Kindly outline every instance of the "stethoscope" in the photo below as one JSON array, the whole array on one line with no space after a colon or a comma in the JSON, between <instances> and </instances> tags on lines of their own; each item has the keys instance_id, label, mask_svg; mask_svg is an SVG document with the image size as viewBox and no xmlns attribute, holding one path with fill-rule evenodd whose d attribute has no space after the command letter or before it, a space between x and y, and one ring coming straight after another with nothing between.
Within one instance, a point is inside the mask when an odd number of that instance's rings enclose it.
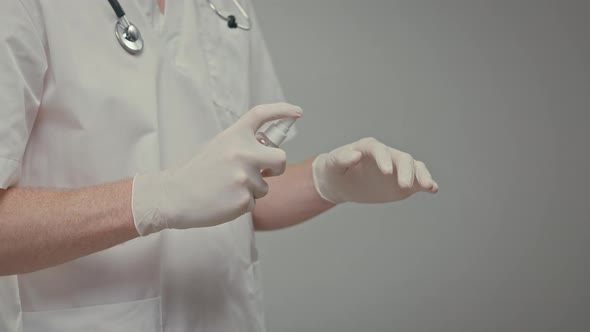
<instances>
[{"instance_id":1,"label":"stethoscope","mask_svg":"<svg viewBox=\"0 0 590 332\"><path fill-rule=\"evenodd\" d=\"M127 19L125 13L118 0L108 0L114 11L118 19L115 26L115 30L116 38L124 49L131 54L136 54L141 52L144 46L144 42L139 29ZM246 21L245 25L238 23L234 15L225 15L220 12L212 2L211 0L207 0L210 7L220 18L226 21L230 29L234 29L238 28L244 30L251 30L251 22L248 14L238 0L232 0Z\"/></svg>"}]
</instances>

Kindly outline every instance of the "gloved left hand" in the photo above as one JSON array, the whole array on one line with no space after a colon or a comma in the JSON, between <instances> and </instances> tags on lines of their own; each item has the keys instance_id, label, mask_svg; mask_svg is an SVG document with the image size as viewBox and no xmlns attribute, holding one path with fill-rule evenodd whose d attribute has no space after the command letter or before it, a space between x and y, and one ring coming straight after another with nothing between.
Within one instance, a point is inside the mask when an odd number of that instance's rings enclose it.
<instances>
[{"instance_id":1,"label":"gloved left hand","mask_svg":"<svg viewBox=\"0 0 590 332\"><path fill-rule=\"evenodd\" d=\"M336 204L346 202L373 203L381 203L398 201L406 198L419 191L435 193L439 190L438 185L434 180L423 162L416 160L409 154L387 146L373 138L366 138L317 156L312 164L313 179L316 190L322 198Z\"/></svg>"}]
</instances>

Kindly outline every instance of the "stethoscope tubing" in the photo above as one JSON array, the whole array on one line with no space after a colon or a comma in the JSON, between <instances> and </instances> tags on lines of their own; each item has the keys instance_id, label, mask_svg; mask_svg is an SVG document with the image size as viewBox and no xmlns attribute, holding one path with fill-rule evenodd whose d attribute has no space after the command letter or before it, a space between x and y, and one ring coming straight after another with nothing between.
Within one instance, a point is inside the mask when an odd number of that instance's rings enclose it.
<instances>
[{"instance_id":1,"label":"stethoscope tubing","mask_svg":"<svg viewBox=\"0 0 590 332\"><path fill-rule=\"evenodd\" d=\"M139 29L132 23L128 20L123 9L118 0L108 0L108 1L116 15L118 20L115 26L115 34L118 41L125 50L131 54L138 54L143 50L144 42ZM232 0L245 20L246 24L238 23L234 15L225 15L218 10L211 0L207 0L209 7L222 19L227 22L230 29L239 29L247 31L251 29L251 20L247 12L238 0Z\"/></svg>"}]
</instances>

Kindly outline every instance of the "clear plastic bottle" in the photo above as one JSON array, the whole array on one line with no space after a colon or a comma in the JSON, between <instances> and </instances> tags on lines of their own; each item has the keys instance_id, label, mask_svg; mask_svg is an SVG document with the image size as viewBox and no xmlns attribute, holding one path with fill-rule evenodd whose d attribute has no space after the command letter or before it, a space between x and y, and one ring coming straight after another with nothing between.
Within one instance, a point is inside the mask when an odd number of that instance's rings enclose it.
<instances>
[{"instance_id":1,"label":"clear plastic bottle","mask_svg":"<svg viewBox=\"0 0 590 332\"><path fill-rule=\"evenodd\" d=\"M258 140L266 146L278 148L283 142L287 136L289 130L295 122L297 118L288 118L286 119L282 119L277 121L270 126L263 132L261 131L257 133Z\"/></svg>"}]
</instances>

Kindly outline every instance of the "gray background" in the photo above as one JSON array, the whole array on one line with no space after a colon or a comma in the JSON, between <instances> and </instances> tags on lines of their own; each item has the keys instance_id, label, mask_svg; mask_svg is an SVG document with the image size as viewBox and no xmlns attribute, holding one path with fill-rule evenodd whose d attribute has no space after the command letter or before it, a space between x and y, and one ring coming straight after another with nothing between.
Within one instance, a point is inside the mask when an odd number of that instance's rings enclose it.
<instances>
[{"instance_id":1,"label":"gray background","mask_svg":"<svg viewBox=\"0 0 590 332\"><path fill-rule=\"evenodd\" d=\"M369 135L425 161L441 188L437 196L421 193L402 202L385 205L344 205L294 228L256 235L262 261L266 312L269 331L590 331L590 191L588 146L590 139L590 1L444 0L256 0L257 12L288 100L301 105L307 113L299 123L299 136L285 147L293 162Z\"/></svg>"}]
</instances>

